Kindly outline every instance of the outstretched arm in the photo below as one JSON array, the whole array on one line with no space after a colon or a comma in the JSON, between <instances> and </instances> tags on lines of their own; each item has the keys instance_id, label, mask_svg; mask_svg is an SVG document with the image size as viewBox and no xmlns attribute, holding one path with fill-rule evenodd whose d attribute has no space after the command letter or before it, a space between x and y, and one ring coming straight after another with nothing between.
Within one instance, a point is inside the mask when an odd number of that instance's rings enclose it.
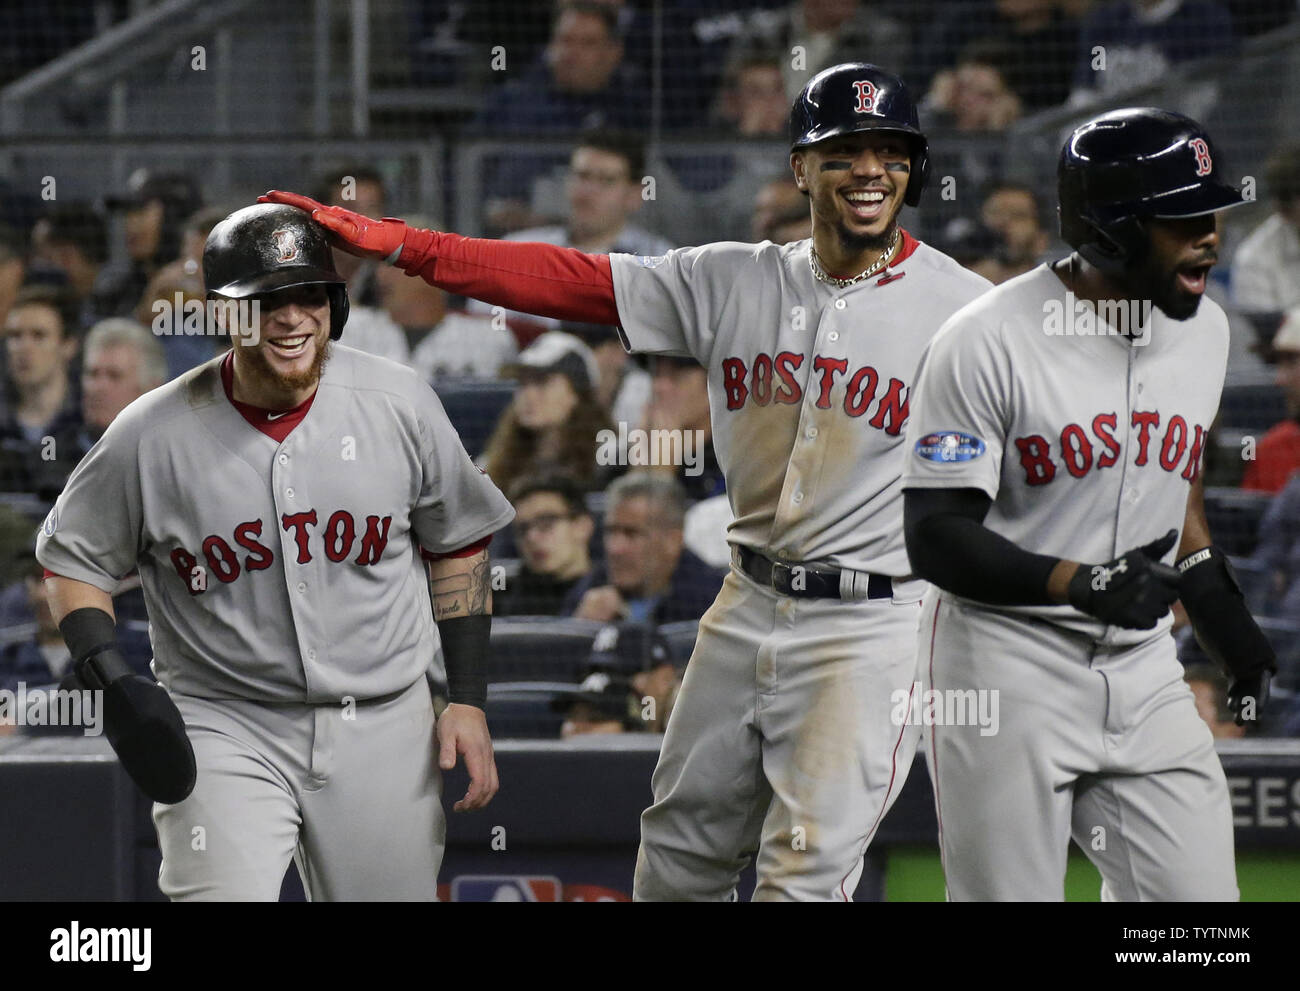
<instances>
[{"instance_id":1,"label":"outstretched arm","mask_svg":"<svg viewBox=\"0 0 1300 991\"><path fill-rule=\"evenodd\" d=\"M271 190L258 201L280 203L304 209L332 234L335 245L352 254L387 262L442 289L512 309L562 320L617 325L619 321L609 257L546 244L470 238L456 234L413 228L396 218L374 219L291 192Z\"/></svg>"}]
</instances>

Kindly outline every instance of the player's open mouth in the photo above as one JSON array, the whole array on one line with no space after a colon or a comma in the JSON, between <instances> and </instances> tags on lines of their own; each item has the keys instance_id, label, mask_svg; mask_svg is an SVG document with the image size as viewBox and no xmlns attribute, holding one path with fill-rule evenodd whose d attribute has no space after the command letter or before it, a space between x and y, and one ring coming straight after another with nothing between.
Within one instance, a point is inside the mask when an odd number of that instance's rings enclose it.
<instances>
[{"instance_id":1,"label":"player's open mouth","mask_svg":"<svg viewBox=\"0 0 1300 991\"><path fill-rule=\"evenodd\" d=\"M869 222L879 218L883 213L888 194L881 190L857 190L842 194L849 206L850 212L859 219Z\"/></svg>"},{"instance_id":2,"label":"player's open mouth","mask_svg":"<svg viewBox=\"0 0 1300 991\"><path fill-rule=\"evenodd\" d=\"M281 355L292 358L301 355L305 349L307 342L311 340L311 335L301 335L297 336L268 340L268 345Z\"/></svg>"},{"instance_id":3,"label":"player's open mouth","mask_svg":"<svg viewBox=\"0 0 1300 991\"><path fill-rule=\"evenodd\" d=\"M1202 295L1205 291L1208 274L1213 264L1206 263L1194 266L1189 266L1177 270L1178 281L1184 290L1195 295Z\"/></svg>"}]
</instances>

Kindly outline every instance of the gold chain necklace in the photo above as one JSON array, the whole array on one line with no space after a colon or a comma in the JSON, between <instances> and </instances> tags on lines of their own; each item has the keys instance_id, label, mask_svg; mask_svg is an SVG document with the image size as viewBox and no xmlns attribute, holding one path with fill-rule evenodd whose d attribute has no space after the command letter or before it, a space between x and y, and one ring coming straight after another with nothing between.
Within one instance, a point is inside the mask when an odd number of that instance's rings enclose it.
<instances>
[{"instance_id":1,"label":"gold chain necklace","mask_svg":"<svg viewBox=\"0 0 1300 991\"><path fill-rule=\"evenodd\" d=\"M861 273L850 278L840 278L828 275L821 263L814 246L810 243L809 258L811 270L818 280L835 288L842 289L868 279L884 268L892 257L899 243L900 229L896 228L887 248L873 264Z\"/></svg>"}]
</instances>

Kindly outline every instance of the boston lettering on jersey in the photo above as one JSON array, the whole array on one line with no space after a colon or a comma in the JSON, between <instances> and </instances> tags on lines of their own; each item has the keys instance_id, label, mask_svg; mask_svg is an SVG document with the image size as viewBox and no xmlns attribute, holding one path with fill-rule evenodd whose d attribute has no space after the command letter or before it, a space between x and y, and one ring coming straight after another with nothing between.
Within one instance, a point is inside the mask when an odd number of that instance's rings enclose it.
<instances>
[{"instance_id":1,"label":"boston lettering on jersey","mask_svg":"<svg viewBox=\"0 0 1300 991\"><path fill-rule=\"evenodd\" d=\"M909 387L901 380L891 377L882 389L879 372L871 365L863 365L849 374L848 359L814 355L811 367L817 390L816 407L824 410L832 408L832 393L839 377L847 383L839 402L850 417L862 417L875 404L875 413L868 422L871 426L897 437L907 420ZM760 352L749 365L739 357L726 357L721 364L728 410L739 410L749 401L759 406L774 404L798 405L804 398L804 387L794 373L804 365L806 355L783 350L774 356Z\"/></svg>"},{"instance_id":2,"label":"boston lettering on jersey","mask_svg":"<svg viewBox=\"0 0 1300 991\"><path fill-rule=\"evenodd\" d=\"M1158 464L1161 469L1173 473L1182 468L1181 477L1190 482L1197 477L1207 431L1200 424L1191 424L1181 415L1173 415L1165 422L1161 433L1162 420L1159 411L1133 411L1130 424L1137 432L1134 466ZM1094 467L1098 470L1114 466L1121 457L1121 443L1117 436L1118 418L1114 412L1098 414L1091 422L1090 433L1077 423L1069 423L1062 429L1059 440L1060 459L1071 476L1082 479ZM1049 484L1056 476L1057 470L1051 443L1039 433L1014 439L1029 486Z\"/></svg>"},{"instance_id":3,"label":"boston lettering on jersey","mask_svg":"<svg viewBox=\"0 0 1300 991\"><path fill-rule=\"evenodd\" d=\"M319 542L326 559L333 563L342 563L351 556L354 546L358 551L350 563L363 566L375 565L386 548L392 516L367 516L360 537L355 517L344 509L333 512L319 532ZM234 582L241 574L240 555L223 536L213 534L203 538L200 551L207 567L203 570L196 554L185 548L176 548L169 554L173 565L192 596L200 594L207 589L206 573L210 573L223 583ZM238 524L233 530L233 542L248 552L242 558L242 571L252 572L268 569L274 561L274 550L259 540L264 530L263 520L258 519ZM296 564L307 564L313 560L312 539L319 527L317 511L309 511L281 515L281 527L286 532L292 532L296 548Z\"/></svg>"}]
</instances>

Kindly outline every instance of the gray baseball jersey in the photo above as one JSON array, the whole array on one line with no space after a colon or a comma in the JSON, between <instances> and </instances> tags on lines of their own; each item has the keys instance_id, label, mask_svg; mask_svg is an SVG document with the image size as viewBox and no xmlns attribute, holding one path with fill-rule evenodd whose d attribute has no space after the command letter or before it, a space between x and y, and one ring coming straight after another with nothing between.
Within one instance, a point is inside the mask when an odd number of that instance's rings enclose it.
<instances>
[{"instance_id":1,"label":"gray baseball jersey","mask_svg":"<svg viewBox=\"0 0 1300 991\"><path fill-rule=\"evenodd\" d=\"M809 263L810 240L783 245L726 242L673 250L659 257L609 256L625 342L634 352L692 355L708 370L713 440L735 516L728 540L791 561L812 561L895 576L910 575L903 541L900 460L916 363L931 334L949 315L987 289L990 284L941 253L906 236L892 265L878 276L839 290L814 278Z\"/></svg>"},{"instance_id":2,"label":"gray baseball jersey","mask_svg":"<svg viewBox=\"0 0 1300 991\"><path fill-rule=\"evenodd\" d=\"M921 362L908 436L904 488L979 488L994 500L984 525L1018 545L1045 554L1087 562L1105 561L1183 526L1189 490L1203 459L1208 429L1218 408L1227 359L1228 327L1222 308L1207 298L1190 321L1174 321L1152 308L1148 332L1133 341L1113 333L1098 335L1049 333L1072 325L1056 321L1054 303L1065 296L1061 282L1045 264L1001 286L955 315L936 336ZM1008 612L1036 616L1111 643L1136 643L1152 637L1152 632L1110 628L1068 606L1009 608ZM1168 629L1172 619L1166 615L1157 633Z\"/></svg>"},{"instance_id":3,"label":"gray baseball jersey","mask_svg":"<svg viewBox=\"0 0 1300 991\"><path fill-rule=\"evenodd\" d=\"M694 356L707 370L713 439L735 518L728 540L788 562L811 562L902 578L910 574L902 538L901 468L904 430L916 364L925 344L947 316L988 288L988 282L906 235L892 265L873 277L840 289L815 279L809 263L810 240L786 245L724 243L674 250L661 257L610 257L622 333L629 350ZM750 851L758 847L756 899L849 900L861 875L862 856L907 776L920 731L891 721L889 699L912 690L916 676L915 633L923 582L897 581L891 597L807 600L778 594L734 569L704 618L653 776L654 805L644 812L634 891L637 899L723 899L730 896Z\"/></svg>"},{"instance_id":4,"label":"gray baseball jersey","mask_svg":"<svg viewBox=\"0 0 1300 991\"><path fill-rule=\"evenodd\" d=\"M402 690L424 676L438 646L421 549L434 553L456 550L497 531L514 516L508 501L470 461L433 391L406 368L335 343L308 416L280 444L245 421L224 394L219 357L135 401L118 417L73 473L38 537L37 556L44 568L108 591L123 576L138 568L150 616L155 674L167 689L192 696L274 702L336 702L345 696L368 700Z\"/></svg>"},{"instance_id":5,"label":"gray baseball jersey","mask_svg":"<svg viewBox=\"0 0 1300 991\"><path fill-rule=\"evenodd\" d=\"M1210 733L1196 712L1165 617L1153 631L1114 629L1067 606L1013 608L987 605L931 588L922 613L918 650L927 709L925 751L934 786L946 880L953 900L1061 900L1071 835L1103 874L1103 898L1126 900L1217 900L1237 897L1228 790ZM1140 338L1110 334L1111 324L1079 315L1059 278L1045 265L996 288L957 313L936 336L921 363L909 430L905 488L979 488L994 500L984 525L1027 550L1097 564L1183 526L1189 493L1198 474L1224 377L1229 330L1221 308L1204 298L1194 318L1175 322L1153 308ZM992 722L972 720L973 707L1001 715Z\"/></svg>"}]
</instances>

